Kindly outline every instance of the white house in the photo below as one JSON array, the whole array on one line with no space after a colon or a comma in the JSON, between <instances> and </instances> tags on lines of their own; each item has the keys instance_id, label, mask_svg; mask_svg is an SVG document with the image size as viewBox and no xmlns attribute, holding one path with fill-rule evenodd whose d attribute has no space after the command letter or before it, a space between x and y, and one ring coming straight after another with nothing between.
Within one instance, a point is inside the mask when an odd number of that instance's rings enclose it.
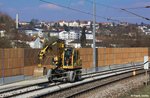
<instances>
[{"instance_id":1,"label":"white house","mask_svg":"<svg viewBox=\"0 0 150 98\"><path fill-rule=\"evenodd\" d=\"M69 32L65 31L61 31L60 33L59 31L59 39L65 40L69 39Z\"/></svg>"},{"instance_id":2,"label":"white house","mask_svg":"<svg viewBox=\"0 0 150 98\"><path fill-rule=\"evenodd\" d=\"M70 32L65 31L61 31L60 33L59 31L59 39L66 40L73 40L80 39L81 33L74 31L68 31ZM93 39L93 34L91 33L86 33L86 39L89 40Z\"/></svg>"},{"instance_id":3,"label":"white house","mask_svg":"<svg viewBox=\"0 0 150 98\"><path fill-rule=\"evenodd\" d=\"M81 48L81 45L80 40L77 40L73 41L67 44L74 47L75 48Z\"/></svg>"},{"instance_id":4,"label":"white house","mask_svg":"<svg viewBox=\"0 0 150 98\"><path fill-rule=\"evenodd\" d=\"M68 35L69 39L73 40L81 38L80 37L80 33L78 32L73 31L69 31L69 37Z\"/></svg>"},{"instance_id":5,"label":"white house","mask_svg":"<svg viewBox=\"0 0 150 98\"><path fill-rule=\"evenodd\" d=\"M81 21L80 23L80 27L82 27L86 26L86 27L91 25L91 21Z\"/></svg>"},{"instance_id":6,"label":"white house","mask_svg":"<svg viewBox=\"0 0 150 98\"><path fill-rule=\"evenodd\" d=\"M5 30L0 30L0 37L4 37L6 32Z\"/></svg>"},{"instance_id":7,"label":"white house","mask_svg":"<svg viewBox=\"0 0 150 98\"><path fill-rule=\"evenodd\" d=\"M70 45L76 48L81 48L81 45L80 40L75 40L67 44ZM86 45L89 47L93 47L93 40L86 40ZM96 43L98 43L97 41Z\"/></svg>"},{"instance_id":8,"label":"white house","mask_svg":"<svg viewBox=\"0 0 150 98\"><path fill-rule=\"evenodd\" d=\"M68 26L75 27L79 27L80 26L79 22L75 21L59 21L60 26L67 25Z\"/></svg>"},{"instance_id":9,"label":"white house","mask_svg":"<svg viewBox=\"0 0 150 98\"><path fill-rule=\"evenodd\" d=\"M143 31L141 32L146 32L144 31L148 28L145 26L139 26L139 28Z\"/></svg>"},{"instance_id":10,"label":"white house","mask_svg":"<svg viewBox=\"0 0 150 98\"><path fill-rule=\"evenodd\" d=\"M69 21L69 26L74 27L79 27L80 26L79 22L75 21L71 21L70 23Z\"/></svg>"},{"instance_id":11,"label":"white house","mask_svg":"<svg viewBox=\"0 0 150 98\"><path fill-rule=\"evenodd\" d=\"M146 35L150 35L150 29L146 26L138 26L138 28L142 30L142 32L146 34Z\"/></svg>"},{"instance_id":12,"label":"white house","mask_svg":"<svg viewBox=\"0 0 150 98\"><path fill-rule=\"evenodd\" d=\"M34 29L38 31L38 35L39 37L43 37L44 36L43 31L43 29L36 28Z\"/></svg>"},{"instance_id":13,"label":"white house","mask_svg":"<svg viewBox=\"0 0 150 98\"><path fill-rule=\"evenodd\" d=\"M25 32L26 35L31 36L38 35L39 37L43 37L44 33L43 35L43 30L41 29L36 28L34 29L26 29Z\"/></svg>"},{"instance_id":14,"label":"white house","mask_svg":"<svg viewBox=\"0 0 150 98\"><path fill-rule=\"evenodd\" d=\"M67 25L68 27L69 23L65 21L59 21L60 26L61 26Z\"/></svg>"},{"instance_id":15,"label":"white house","mask_svg":"<svg viewBox=\"0 0 150 98\"><path fill-rule=\"evenodd\" d=\"M38 37L36 40L29 42L26 43L29 44L31 48L42 48L43 46L42 42L41 44L41 39Z\"/></svg>"},{"instance_id":16,"label":"white house","mask_svg":"<svg viewBox=\"0 0 150 98\"><path fill-rule=\"evenodd\" d=\"M86 39L90 40L93 39L93 34L91 33L86 33Z\"/></svg>"},{"instance_id":17,"label":"white house","mask_svg":"<svg viewBox=\"0 0 150 98\"><path fill-rule=\"evenodd\" d=\"M25 22L21 21L23 22L19 22L19 24L25 26L31 24L29 22Z\"/></svg>"},{"instance_id":18,"label":"white house","mask_svg":"<svg viewBox=\"0 0 150 98\"><path fill-rule=\"evenodd\" d=\"M80 37L80 33L73 31L68 31L70 32L64 31L60 32L59 33L59 39L68 40L73 40L81 38Z\"/></svg>"},{"instance_id":19,"label":"white house","mask_svg":"<svg viewBox=\"0 0 150 98\"><path fill-rule=\"evenodd\" d=\"M54 37L59 37L59 31L49 31L49 36Z\"/></svg>"}]
</instances>

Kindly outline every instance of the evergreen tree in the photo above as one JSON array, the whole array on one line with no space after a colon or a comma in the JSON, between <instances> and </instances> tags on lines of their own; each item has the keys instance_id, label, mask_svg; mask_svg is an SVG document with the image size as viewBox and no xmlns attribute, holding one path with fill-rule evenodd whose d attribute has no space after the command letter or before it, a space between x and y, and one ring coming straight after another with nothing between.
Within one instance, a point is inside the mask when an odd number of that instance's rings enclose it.
<instances>
[{"instance_id":1,"label":"evergreen tree","mask_svg":"<svg viewBox=\"0 0 150 98\"><path fill-rule=\"evenodd\" d=\"M86 27L83 27L82 29L82 33L80 39L81 47L83 47L81 48L86 47L86 34L85 33Z\"/></svg>"},{"instance_id":2,"label":"evergreen tree","mask_svg":"<svg viewBox=\"0 0 150 98\"><path fill-rule=\"evenodd\" d=\"M40 22L39 21L38 19L31 19L30 24L30 25L32 28L36 26L34 25L36 25Z\"/></svg>"},{"instance_id":3,"label":"evergreen tree","mask_svg":"<svg viewBox=\"0 0 150 98\"><path fill-rule=\"evenodd\" d=\"M63 26L64 30L68 32L69 31L69 27L65 24Z\"/></svg>"}]
</instances>

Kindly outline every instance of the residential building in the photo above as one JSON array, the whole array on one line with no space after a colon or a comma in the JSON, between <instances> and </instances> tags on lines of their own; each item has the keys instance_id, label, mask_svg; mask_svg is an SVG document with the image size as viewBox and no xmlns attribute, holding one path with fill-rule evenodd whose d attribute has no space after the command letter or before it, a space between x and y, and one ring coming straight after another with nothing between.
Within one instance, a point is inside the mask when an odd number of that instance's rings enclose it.
<instances>
[{"instance_id":1,"label":"residential building","mask_svg":"<svg viewBox=\"0 0 150 98\"><path fill-rule=\"evenodd\" d=\"M69 26L74 27L79 27L80 25L80 23L76 21L71 21L70 23L69 21Z\"/></svg>"},{"instance_id":2,"label":"residential building","mask_svg":"<svg viewBox=\"0 0 150 98\"><path fill-rule=\"evenodd\" d=\"M73 31L69 31L68 39L75 40L75 39L79 39L80 37L80 33L78 32Z\"/></svg>"},{"instance_id":3,"label":"residential building","mask_svg":"<svg viewBox=\"0 0 150 98\"><path fill-rule=\"evenodd\" d=\"M36 28L34 29L38 31L38 37L43 37L44 36L43 31L43 29Z\"/></svg>"},{"instance_id":4,"label":"residential building","mask_svg":"<svg viewBox=\"0 0 150 98\"><path fill-rule=\"evenodd\" d=\"M79 21L61 21L57 22L61 25L60 26L66 25L72 27L82 27L87 26L85 27L90 27L92 22L90 21L81 21L77 20Z\"/></svg>"},{"instance_id":5,"label":"residential building","mask_svg":"<svg viewBox=\"0 0 150 98\"><path fill-rule=\"evenodd\" d=\"M31 24L29 22L25 22L21 21L23 22L19 22L20 25L25 26Z\"/></svg>"},{"instance_id":6,"label":"residential building","mask_svg":"<svg viewBox=\"0 0 150 98\"><path fill-rule=\"evenodd\" d=\"M99 24L102 24L100 25L107 26L113 26L113 23L111 22L103 22Z\"/></svg>"},{"instance_id":7,"label":"residential building","mask_svg":"<svg viewBox=\"0 0 150 98\"><path fill-rule=\"evenodd\" d=\"M60 21L58 22L60 26L64 26L65 25L69 26L69 23L65 21Z\"/></svg>"},{"instance_id":8,"label":"residential building","mask_svg":"<svg viewBox=\"0 0 150 98\"><path fill-rule=\"evenodd\" d=\"M119 24L123 26L128 26L130 24L127 22L120 22Z\"/></svg>"},{"instance_id":9,"label":"residential building","mask_svg":"<svg viewBox=\"0 0 150 98\"><path fill-rule=\"evenodd\" d=\"M70 43L67 44L76 48L81 48L81 44L80 40L73 40L75 41L71 41ZM89 47L93 47L93 40L86 40L86 46ZM98 47L102 47L103 45L103 43L102 42L98 42L96 41L97 48Z\"/></svg>"},{"instance_id":10,"label":"residential building","mask_svg":"<svg viewBox=\"0 0 150 98\"><path fill-rule=\"evenodd\" d=\"M69 39L69 32L65 31L61 31L60 33L59 31L59 39L65 40Z\"/></svg>"},{"instance_id":11,"label":"residential building","mask_svg":"<svg viewBox=\"0 0 150 98\"><path fill-rule=\"evenodd\" d=\"M89 28L92 22L90 21L81 21L80 23L80 27L84 27L85 26Z\"/></svg>"},{"instance_id":12,"label":"residential building","mask_svg":"<svg viewBox=\"0 0 150 98\"><path fill-rule=\"evenodd\" d=\"M80 39L80 33L75 31L68 31L70 32L65 32L65 34L63 36L60 31L59 38L61 38L65 36L65 38L69 40L73 40Z\"/></svg>"},{"instance_id":13,"label":"residential building","mask_svg":"<svg viewBox=\"0 0 150 98\"><path fill-rule=\"evenodd\" d=\"M150 35L150 28L149 28L146 26L138 26L138 27L141 31L147 35Z\"/></svg>"},{"instance_id":14,"label":"residential building","mask_svg":"<svg viewBox=\"0 0 150 98\"><path fill-rule=\"evenodd\" d=\"M91 33L86 33L86 39L91 40L93 39L93 34Z\"/></svg>"},{"instance_id":15,"label":"residential building","mask_svg":"<svg viewBox=\"0 0 150 98\"><path fill-rule=\"evenodd\" d=\"M41 44L41 39L39 37L34 40L26 43L29 44L31 48L42 48L43 46L42 42Z\"/></svg>"},{"instance_id":16,"label":"residential building","mask_svg":"<svg viewBox=\"0 0 150 98\"><path fill-rule=\"evenodd\" d=\"M75 48L81 48L81 45L80 40L73 40L75 41L71 41L71 42L67 44L74 47Z\"/></svg>"},{"instance_id":17,"label":"residential building","mask_svg":"<svg viewBox=\"0 0 150 98\"><path fill-rule=\"evenodd\" d=\"M57 31L51 30L53 31L48 31L49 36L54 37L59 37L59 31Z\"/></svg>"},{"instance_id":18,"label":"residential building","mask_svg":"<svg viewBox=\"0 0 150 98\"><path fill-rule=\"evenodd\" d=\"M68 31L70 32L65 31L61 31L60 33L59 31L59 39L68 40L73 40L80 39L81 33L80 33L76 31ZM89 39L93 39L93 34L91 33L86 33L86 39L91 40Z\"/></svg>"},{"instance_id":19,"label":"residential building","mask_svg":"<svg viewBox=\"0 0 150 98\"><path fill-rule=\"evenodd\" d=\"M42 29L34 28L36 29L26 29L24 30L25 34L29 36L33 36L37 35L39 37L43 37L43 33Z\"/></svg>"},{"instance_id":20,"label":"residential building","mask_svg":"<svg viewBox=\"0 0 150 98\"><path fill-rule=\"evenodd\" d=\"M6 31L4 30L0 30L0 37L5 37L5 35Z\"/></svg>"}]
</instances>

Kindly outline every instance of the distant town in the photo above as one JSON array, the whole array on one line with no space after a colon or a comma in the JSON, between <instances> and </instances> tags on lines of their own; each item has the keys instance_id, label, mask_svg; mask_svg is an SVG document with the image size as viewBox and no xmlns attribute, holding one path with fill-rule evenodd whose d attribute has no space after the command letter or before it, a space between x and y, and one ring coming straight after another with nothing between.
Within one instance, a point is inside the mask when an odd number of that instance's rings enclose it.
<instances>
[{"instance_id":1,"label":"distant town","mask_svg":"<svg viewBox=\"0 0 150 98\"><path fill-rule=\"evenodd\" d=\"M71 45L77 48L83 47L81 44L82 40L81 37L84 33L86 37L85 42L86 42L84 47L92 47L93 45L93 35L92 31L93 25L92 21L87 21L77 20L67 21L63 20L52 22L48 22L40 21L37 19L33 19L29 22L23 21L19 21L19 19L17 15L15 20L6 14L0 13L0 36L1 38L0 43L1 43L0 47L4 47L9 48L9 47L32 48L42 48L46 42L48 45L48 43L54 40L59 39L65 40L67 45ZM149 47L150 45L150 25L142 23L138 24L133 24L125 22L116 23L114 22L96 22L96 47ZM85 28L84 30L82 29Z\"/></svg>"}]
</instances>

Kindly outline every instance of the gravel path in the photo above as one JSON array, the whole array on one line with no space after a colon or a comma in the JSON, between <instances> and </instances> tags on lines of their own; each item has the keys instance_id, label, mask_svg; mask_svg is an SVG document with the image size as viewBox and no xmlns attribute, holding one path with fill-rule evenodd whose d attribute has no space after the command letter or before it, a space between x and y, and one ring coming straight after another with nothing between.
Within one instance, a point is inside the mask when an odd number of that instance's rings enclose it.
<instances>
[{"instance_id":1,"label":"gravel path","mask_svg":"<svg viewBox=\"0 0 150 98\"><path fill-rule=\"evenodd\" d=\"M126 95L134 89L138 88L142 86L143 86L143 82L146 80L146 76L145 78L144 74L136 76L123 80L122 80L118 82L117 82L104 86L100 88L98 88L94 90L88 92L88 94L84 94L77 97L79 98L123 98L120 96Z\"/></svg>"}]
</instances>

